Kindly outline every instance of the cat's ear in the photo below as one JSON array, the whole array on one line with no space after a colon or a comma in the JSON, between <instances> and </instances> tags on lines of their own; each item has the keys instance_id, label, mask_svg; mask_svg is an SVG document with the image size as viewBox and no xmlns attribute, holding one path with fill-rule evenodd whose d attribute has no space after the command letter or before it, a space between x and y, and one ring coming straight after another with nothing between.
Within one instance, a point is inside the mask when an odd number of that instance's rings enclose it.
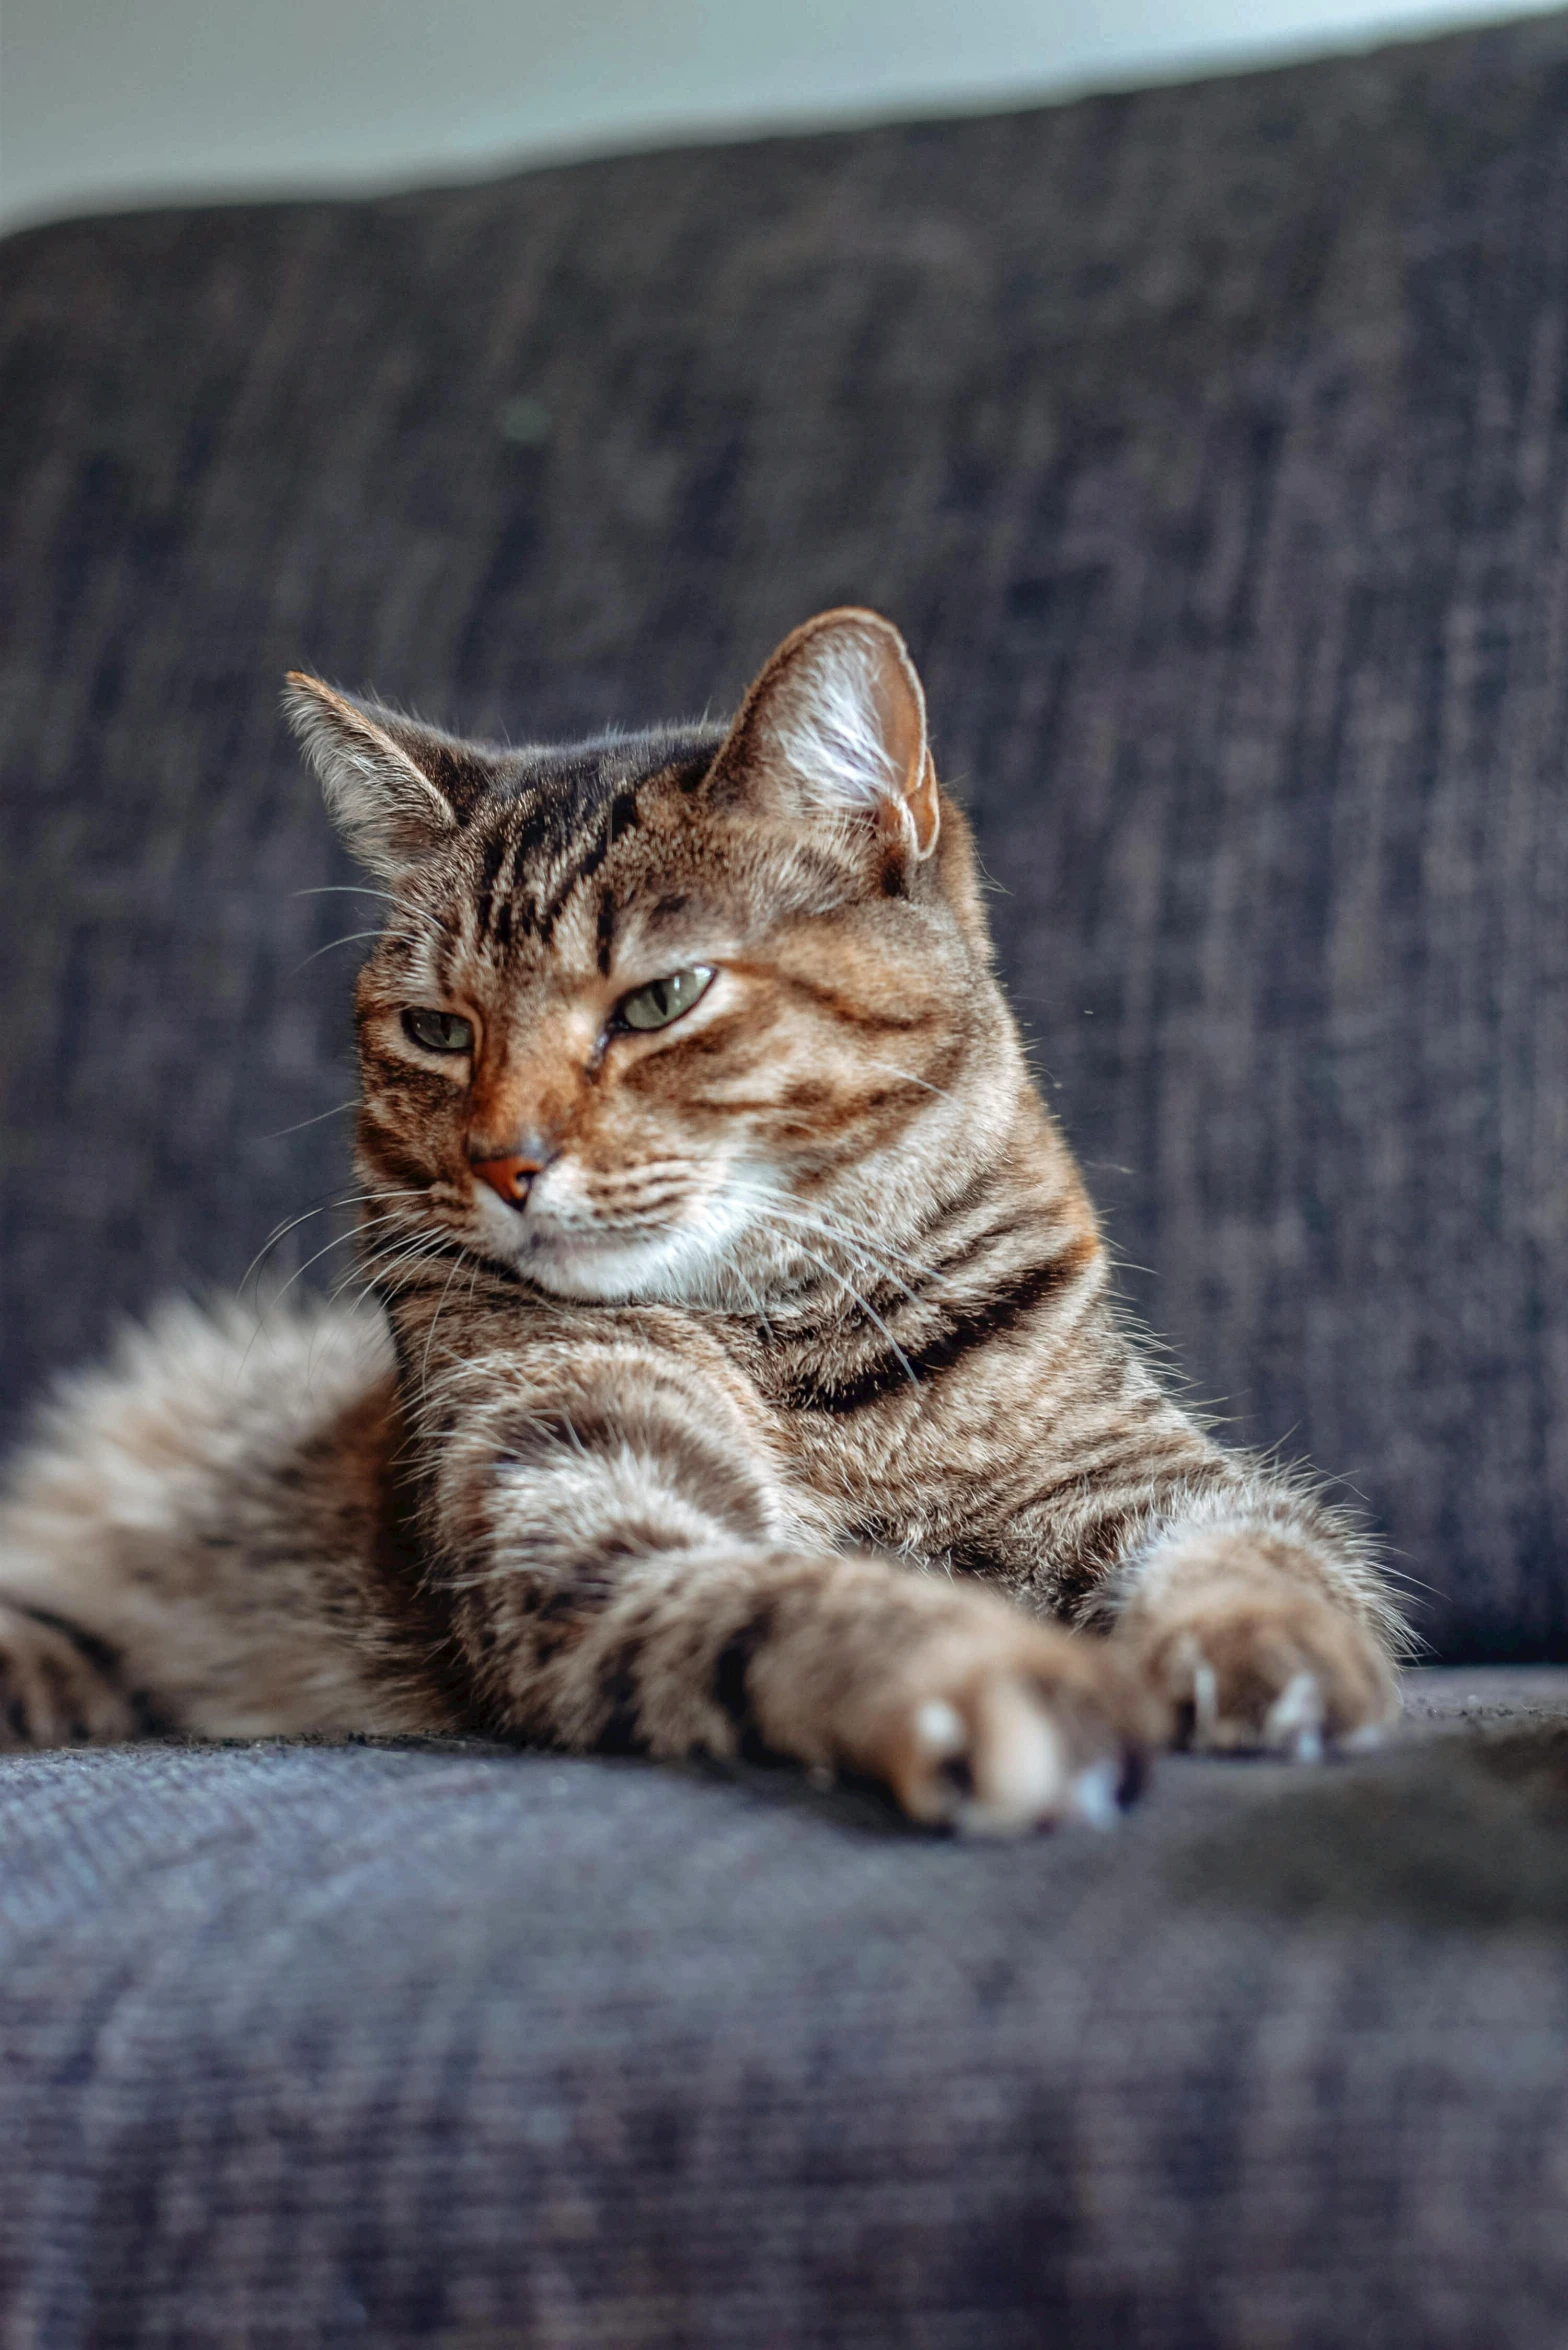
<instances>
[{"instance_id":1,"label":"cat's ear","mask_svg":"<svg viewBox=\"0 0 1568 2350\"><path fill-rule=\"evenodd\" d=\"M328 810L346 845L368 870L393 879L452 838L484 788L473 748L442 732L346 694L304 673L289 673L283 696L284 713L321 783Z\"/></svg>"},{"instance_id":2,"label":"cat's ear","mask_svg":"<svg viewBox=\"0 0 1568 2350\"><path fill-rule=\"evenodd\" d=\"M903 639L891 622L868 610L846 607L823 613L791 633L754 681L715 767L715 777L762 778L791 797L803 811L873 822L908 861L919 862L936 848L941 802L927 741L924 693Z\"/></svg>"}]
</instances>

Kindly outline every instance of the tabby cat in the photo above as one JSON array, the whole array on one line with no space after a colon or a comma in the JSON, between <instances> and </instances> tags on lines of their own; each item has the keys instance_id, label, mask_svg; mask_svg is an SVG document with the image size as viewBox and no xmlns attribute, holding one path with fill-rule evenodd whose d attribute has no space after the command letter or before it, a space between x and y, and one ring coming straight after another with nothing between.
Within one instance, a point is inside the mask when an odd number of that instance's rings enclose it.
<instances>
[{"instance_id":1,"label":"tabby cat","mask_svg":"<svg viewBox=\"0 0 1568 2350\"><path fill-rule=\"evenodd\" d=\"M286 705L345 839L379 883L386 919L358 984L361 1302L209 1317L179 1306L59 1392L0 1509L0 1682L11 1739L34 1746L174 1731L209 1736L477 1731L577 1750L770 1755L879 1781L916 1820L996 1833L1115 1810L1152 1743L1310 1754L1375 1734L1397 1708L1398 1620L1366 1542L1304 1483L1218 1445L1169 1394L1112 1305L1105 1251L1077 1167L1038 1097L993 968L969 830L934 774L921 687L897 630L873 613L843 608L797 629L762 669L735 721L514 751L466 742L296 675Z\"/></svg>"}]
</instances>

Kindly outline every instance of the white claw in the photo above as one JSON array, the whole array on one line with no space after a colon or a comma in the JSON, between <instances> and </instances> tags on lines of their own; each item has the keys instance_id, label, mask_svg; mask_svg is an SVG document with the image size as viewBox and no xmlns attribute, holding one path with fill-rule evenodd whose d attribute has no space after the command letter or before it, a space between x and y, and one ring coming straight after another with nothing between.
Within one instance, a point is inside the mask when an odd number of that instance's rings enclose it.
<instances>
[{"instance_id":1,"label":"white claw","mask_svg":"<svg viewBox=\"0 0 1568 2350\"><path fill-rule=\"evenodd\" d=\"M1074 1782L1070 1807L1073 1816L1102 1831L1115 1827L1121 1817L1118 1796L1120 1772L1116 1763L1108 1758L1084 1768Z\"/></svg>"},{"instance_id":2,"label":"white claw","mask_svg":"<svg viewBox=\"0 0 1568 2350\"><path fill-rule=\"evenodd\" d=\"M1192 1698L1194 1714L1194 1746L1201 1747L1212 1745L1219 1715L1217 1674L1194 1640L1188 1639L1182 1645L1181 1660L1192 1676Z\"/></svg>"},{"instance_id":3,"label":"white claw","mask_svg":"<svg viewBox=\"0 0 1568 2350\"><path fill-rule=\"evenodd\" d=\"M921 1704L916 1715L916 1734L924 1751L939 1761L962 1752L969 1741L966 1727L958 1711L947 1700L932 1698Z\"/></svg>"},{"instance_id":4,"label":"white claw","mask_svg":"<svg viewBox=\"0 0 1568 2350\"><path fill-rule=\"evenodd\" d=\"M1312 1763L1322 1761L1325 1702L1318 1680L1312 1673L1304 1671L1293 1676L1270 1709L1264 1725L1264 1741L1269 1747L1290 1753L1297 1762Z\"/></svg>"}]
</instances>

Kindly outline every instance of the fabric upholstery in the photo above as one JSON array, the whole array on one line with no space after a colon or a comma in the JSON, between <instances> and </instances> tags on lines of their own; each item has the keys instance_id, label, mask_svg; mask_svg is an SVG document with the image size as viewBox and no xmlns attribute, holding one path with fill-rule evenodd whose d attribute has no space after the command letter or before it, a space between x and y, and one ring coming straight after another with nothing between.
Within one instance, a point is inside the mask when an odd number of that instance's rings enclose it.
<instances>
[{"instance_id":1,"label":"fabric upholstery","mask_svg":"<svg viewBox=\"0 0 1568 2350\"><path fill-rule=\"evenodd\" d=\"M1147 1808L1114 1834L969 1848L895 1831L881 1813L759 1772L742 1779L459 1748L109 1752L0 1763L0 2336L17 2350L302 2350L362 2342L379 2350L904 2350L1543 2350L1568 2307L1568 1977L1568 1674L1481 1694L1479 1727L1550 1722L1538 1782L1481 1765L1484 1744L1293 1777L1283 1768L1171 1765Z\"/></svg>"}]
</instances>

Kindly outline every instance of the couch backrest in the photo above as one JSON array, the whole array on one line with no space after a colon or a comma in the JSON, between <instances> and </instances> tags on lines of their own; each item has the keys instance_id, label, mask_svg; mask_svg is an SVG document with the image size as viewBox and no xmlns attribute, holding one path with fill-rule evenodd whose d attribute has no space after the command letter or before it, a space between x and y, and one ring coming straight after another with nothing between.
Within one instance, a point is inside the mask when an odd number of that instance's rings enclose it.
<instances>
[{"instance_id":1,"label":"couch backrest","mask_svg":"<svg viewBox=\"0 0 1568 2350\"><path fill-rule=\"evenodd\" d=\"M1239 1430L1348 1475L1429 1591L1422 1629L1448 1655L1568 1654L1568 796L1568 24L1552 21L1366 58L1029 114L598 163L399 201L177 212L47 228L1 246L0 1001L4 1007L0 1300L6 1405L170 1284L233 1283L269 1230L342 1180L342 1118L278 1134L344 1098L349 946L296 966L374 905L298 892L351 881L274 717L280 672L301 662L468 728L536 737L723 706L788 626L836 600L871 601L902 622L926 671L940 758L976 811L1005 966L1051 1095L1090 1168L1137 1303ZM320 1219L281 1244L286 1269L330 1236Z\"/></svg>"}]
</instances>

